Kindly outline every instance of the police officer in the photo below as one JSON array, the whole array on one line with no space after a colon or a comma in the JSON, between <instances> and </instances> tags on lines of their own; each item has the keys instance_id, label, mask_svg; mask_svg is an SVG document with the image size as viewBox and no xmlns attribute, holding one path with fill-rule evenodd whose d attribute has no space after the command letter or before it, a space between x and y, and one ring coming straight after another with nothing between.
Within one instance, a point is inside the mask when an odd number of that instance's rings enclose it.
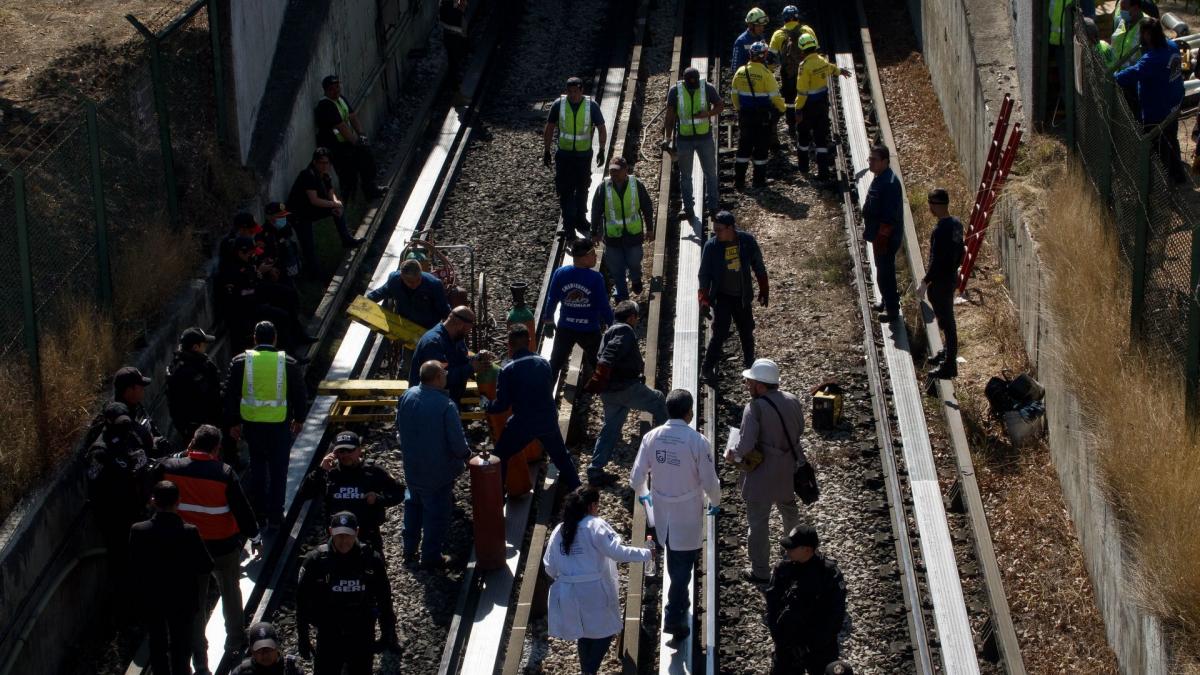
<instances>
[{"instance_id":1,"label":"police officer","mask_svg":"<svg viewBox=\"0 0 1200 675\"><path fill-rule=\"evenodd\" d=\"M556 374L545 359L530 351L530 336L526 325L516 324L509 328L508 342L513 358L501 368L497 383L497 399L487 406L489 413L498 414L511 409L511 416L496 443L495 452L501 460L502 480L506 478L508 460L533 440L538 440L557 466L564 484L571 490L580 485L577 471L567 451L558 427L558 415L553 392Z\"/></svg>"},{"instance_id":2,"label":"police officer","mask_svg":"<svg viewBox=\"0 0 1200 675\"><path fill-rule=\"evenodd\" d=\"M190 439L201 424L221 425L222 407L221 375L219 369L207 354L208 345L217 339L196 326L183 331L179 339L179 346L167 371L166 386L169 412L177 432L185 439Z\"/></svg>"},{"instance_id":3,"label":"police officer","mask_svg":"<svg viewBox=\"0 0 1200 675\"><path fill-rule=\"evenodd\" d=\"M927 193L930 213L938 219L931 236L929 266L917 290L918 298L927 295L944 338L944 346L938 353L929 359L929 363L937 368L929 374L934 378L951 379L957 375L957 333L954 312L954 294L958 280L958 270L965 253L963 224L957 218L949 215L949 195L947 189L937 188Z\"/></svg>"},{"instance_id":4,"label":"police officer","mask_svg":"<svg viewBox=\"0 0 1200 675\"><path fill-rule=\"evenodd\" d=\"M126 405L127 414L136 427L135 431L141 440L148 457L153 458L164 456L171 451L170 443L161 432L144 406L146 388L153 380L143 375L135 366L125 366L115 372L112 379L113 402ZM89 445L98 437L105 423L104 415L100 415L93 420L85 441Z\"/></svg>"},{"instance_id":5,"label":"police officer","mask_svg":"<svg viewBox=\"0 0 1200 675\"><path fill-rule=\"evenodd\" d=\"M827 78L836 74L848 78L851 74L849 70L829 62L817 53L818 44L816 38L809 34L800 34L797 40L797 46L802 56L795 78L795 108L798 120L796 125L799 169L806 174L809 169L809 149L813 149L818 170L817 181L828 182L833 161L829 146L830 129Z\"/></svg>"},{"instance_id":6,"label":"police officer","mask_svg":"<svg viewBox=\"0 0 1200 675\"><path fill-rule=\"evenodd\" d=\"M122 403L109 403L103 410L100 418L101 422L95 438L86 450L88 500L91 504L112 559L123 562L130 526L145 517L145 506L149 496L151 464L148 457L144 430L132 421L127 406Z\"/></svg>"},{"instance_id":7,"label":"police officer","mask_svg":"<svg viewBox=\"0 0 1200 675\"><path fill-rule=\"evenodd\" d=\"M736 69L731 85L733 107L738 113L739 134L735 168L735 188L742 191L745 187L745 177L752 158L755 166L753 184L756 189L766 187L766 168L768 153L774 139L774 122L786 109L785 103L779 91L779 85L774 75L765 65L768 49L764 42L755 42L749 46L749 62Z\"/></svg>"},{"instance_id":8,"label":"police officer","mask_svg":"<svg viewBox=\"0 0 1200 675\"><path fill-rule=\"evenodd\" d=\"M229 675L304 675L294 655L285 656L281 653L278 633L272 624L265 622L257 622L251 626L247 632L250 655L231 671Z\"/></svg>"},{"instance_id":9,"label":"police officer","mask_svg":"<svg viewBox=\"0 0 1200 675\"><path fill-rule=\"evenodd\" d=\"M569 233L574 230L587 236L589 229L585 216L587 193L591 178L592 137L594 132L599 132L599 150L596 154L596 166L603 166L607 136L605 124L600 107L592 98L583 95L583 82L578 76L567 79L566 92L549 109L543 135L544 145L543 164L549 168L551 161L551 152L556 130L558 136L557 149L554 155L555 173L555 187L558 194L564 229Z\"/></svg>"},{"instance_id":10,"label":"police officer","mask_svg":"<svg viewBox=\"0 0 1200 675\"><path fill-rule=\"evenodd\" d=\"M761 250L754 236L746 232L737 230L734 215L728 211L720 211L714 219L713 235L703 246L699 271L698 300L704 313L713 317L713 332L705 352L702 374L709 383L715 383L718 376L717 370L723 351L723 345L729 335L731 323L736 324L742 346L744 366L749 367L755 357L753 306L754 294L752 273L758 284L757 300L764 308L769 304L769 281Z\"/></svg>"},{"instance_id":11,"label":"police officer","mask_svg":"<svg viewBox=\"0 0 1200 675\"><path fill-rule=\"evenodd\" d=\"M695 217L692 175L694 168L694 157L698 158L704 178L703 213L713 215L718 207L718 189L716 149L711 129L725 107L717 88L702 78L698 69L689 66L684 72L682 80L668 91L665 110L664 131L664 142L669 144L674 141L677 152L680 177L680 188L683 210L680 215L681 220L690 220Z\"/></svg>"},{"instance_id":12,"label":"police officer","mask_svg":"<svg viewBox=\"0 0 1200 675\"><path fill-rule=\"evenodd\" d=\"M356 516L359 527L359 539L382 556L384 552L380 529L386 518L386 509L401 502L405 490L382 468L363 458L363 448L358 434L352 431L342 431L337 434L331 450L322 460L319 467L308 474L300 489L300 499L323 498L326 513L349 511Z\"/></svg>"},{"instance_id":13,"label":"police officer","mask_svg":"<svg viewBox=\"0 0 1200 675\"><path fill-rule=\"evenodd\" d=\"M384 285L369 291L366 297L375 302L393 300L395 313L427 330L431 328L451 312L443 282L432 274L422 270L420 261L409 258L402 263L399 270L390 273Z\"/></svg>"},{"instance_id":14,"label":"police officer","mask_svg":"<svg viewBox=\"0 0 1200 675\"><path fill-rule=\"evenodd\" d=\"M799 525L779 541L785 552L785 559L775 566L765 593L767 606L766 623L775 644L772 668L772 675L791 675L795 674L824 675L827 665L839 658L838 634L845 618L846 589L843 577L835 562L817 551L819 540L816 530L811 525Z\"/></svg>"},{"instance_id":15,"label":"police officer","mask_svg":"<svg viewBox=\"0 0 1200 675\"><path fill-rule=\"evenodd\" d=\"M276 333L273 323L262 321L254 327L255 347L235 356L231 362L225 389L225 412L233 440L245 440L250 452L250 489L255 511L261 523L265 519L269 527L277 527L282 521L287 472L292 438L301 428L307 401L302 373L295 359L276 349Z\"/></svg>"},{"instance_id":16,"label":"police officer","mask_svg":"<svg viewBox=\"0 0 1200 675\"><path fill-rule=\"evenodd\" d=\"M872 246L876 270L876 285L883 301L872 306L879 314L879 320L886 324L898 318L900 298L896 280L895 257L901 246L904 231L903 210L903 189L900 181L890 167L890 150L884 145L875 145L870 152L868 169L875 175L870 185L862 210L864 221L863 239Z\"/></svg>"},{"instance_id":17,"label":"police officer","mask_svg":"<svg viewBox=\"0 0 1200 675\"><path fill-rule=\"evenodd\" d=\"M352 512L344 511L332 515L329 529L330 539L306 555L300 567L297 597L297 623L299 651L302 657L309 658L314 654L309 627L316 626L317 636L314 665L316 675L340 675L344 665L350 675L367 675L371 673L375 648L375 625L378 620L381 634L380 647L399 650L390 586L383 560L378 554L358 541L358 521Z\"/></svg>"},{"instance_id":18,"label":"police officer","mask_svg":"<svg viewBox=\"0 0 1200 675\"><path fill-rule=\"evenodd\" d=\"M602 238L606 245L605 264L613 283L613 293L617 302L628 299L631 291L636 296L642 292L642 276L643 242L653 239L654 212L650 194L643 183L630 174L628 161L623 157L616 157L609 163L609 176L596 189L591 204L593 241L598 244Z\"/></svg>"}]
</instances>

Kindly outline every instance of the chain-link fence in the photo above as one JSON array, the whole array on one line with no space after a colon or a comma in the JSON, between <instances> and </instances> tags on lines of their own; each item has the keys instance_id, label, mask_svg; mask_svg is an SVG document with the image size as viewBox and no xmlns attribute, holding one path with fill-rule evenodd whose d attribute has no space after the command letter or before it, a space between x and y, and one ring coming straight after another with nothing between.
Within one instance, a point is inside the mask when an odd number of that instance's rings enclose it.
<instances>
[{"instance_id":1,"label":"chain-link fence","mask_svg":"<svg viewBox=\"0 0 1200 675\"><path fill-rule=\"evenodd\" d=\"M1160 156L1160 144L1178 130L1175 116L1158 125L1144 125L1137 116L1137 97L1119 87L1097 50L1088 42L1081 19L1076 19L1062 55L1065 60L1067 110L1075 113L1067 133L1098 192L1111 207L1123 257L1131 276L1130 321L1133 335L1151 349L1167 355L1188 378L1189 401L1195 406L1200 378L1200 348L1200 303L1193 289L1199 276L1195 235L1199 222L1193 209L1173 183L1172 177Z\"/></svg>"}]
</instances>

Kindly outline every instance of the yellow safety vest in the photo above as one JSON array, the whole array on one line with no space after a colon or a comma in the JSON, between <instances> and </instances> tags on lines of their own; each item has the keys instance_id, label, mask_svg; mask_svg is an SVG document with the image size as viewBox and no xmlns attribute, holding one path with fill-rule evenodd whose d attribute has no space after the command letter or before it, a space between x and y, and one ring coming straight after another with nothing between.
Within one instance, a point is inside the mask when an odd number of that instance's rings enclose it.
<instances>
[{"instance_id":1,"label":"yellow safety vest","mask_svg":"<svg viewBox=\"0 0 1200 675\"><path fill-rule=\"evenodd\" d=\"M642 232L642 219L640 213L637 178L629 175L623 198L618 198L611 178L606 178L604 182L606 214L606 236L610 238L620 238L625 234L636 235ZM618 203L620 209L621 217L617 216Z\"/></svg>"},{"instance_id":2,"label":"yellow safety vest","mask_svg":"<svg viewBox=\"0 0 1200 675\"><path fill-rule=\"evenodd\" d=\"M591 141L593 133L593 127L591 115L591 98L584 96L577 110L572 112L568 97L563 94L559 100L559 109L558 136L559 148L563 150L583 152L591 150Z\"/></svg>"},{"instance_id":3,"label":"yellow safety vest","mask_svg":"<svg viewBox=\"0 0 1200 675\"><path fill-rule=\"evenodd\" d=\"M334 102L337 109L338 109L342 122L349 122L349 108L348 106L342 97L338 97ZM335 128L333 132L336 139L340 142L349 142L348 139L344 138L339 130Z\"/></svg>"},{"instance_id":4,"label":"yellow safety vest","mask_svg":"<svg viewBox=\"0 0 1200 675\"><path fill-rule=\"evenodd\" d=\"M1049 38L1049 43L1054 46L1062 45L1064 32L1064 21L1067 17L1066 8L1074 4L1074 0L1049 0L1049 5L1048 12L1050 25Z\"/></svg>"},{"instance_id":5,"label":"yellow safety vest","mask_svg":"<svg viewBox=\"0 0 1200 675\"><path fill-rule=\"evenodd\" d=\"M1112 60L1109 66L1110 71L1115 71L1135 63L1140 56L1141 49L1140 36L1140 29L1142 18L1130 25L1122 19L1118 17L1118 23L1112 35L1111 45L1113 53Z\"/></svg>"},{"instance_id":6,"label":"yellow safety vest","mask_svg":"<svg viewBox=\"0 0 1200 675\"><path fill-rule=\"evenodd\" d=\"M840 72L839 66L829 62L814 52L809 54L801 64L797 74L795 107L800 110L806 102L807 97L827 93L827 78Z\"/></svg>"},{"instance_id":7,"label":"yellow safety vest","mask_svg":"<svg viewBox=\"0 0 1200 675\"><path fill-rule=\"evenodd\" d=\"M679 123L679 135L684 136L702 136L708 134L710 130L710 123L708 118L695 119L695 114L708 110L707 91L707 84L705 79L701 78L696 93L690 93L683 81L676 84L677 104L677 116Z\"/></svg>"},{"instance_id":8,"label":"yellow safety vest","mask_svg":"<svg viewBox=\"0 0 1200 675\"><path fill-rule=\"evenodd\" d=\"M247 350L242 385L242 395L240 403L240 415L245 422L276 423L285 421L287 414L287 384L286 355L283 351L274 352L253 350Z\"/></svg>"},{"instance_id":9,"label":"yellow safety vest","mask_svg":"<svg viewBox=\"0 0 1200 675\"><path fill-rule=\"evenodd\" d=\"M737 69L731 83L732 102L735 110L765 108L773 105L781 113L785 111L785 104L779 92L779 85L773 73L760 62L751 62Z\"/></svg>"}]
</instances>

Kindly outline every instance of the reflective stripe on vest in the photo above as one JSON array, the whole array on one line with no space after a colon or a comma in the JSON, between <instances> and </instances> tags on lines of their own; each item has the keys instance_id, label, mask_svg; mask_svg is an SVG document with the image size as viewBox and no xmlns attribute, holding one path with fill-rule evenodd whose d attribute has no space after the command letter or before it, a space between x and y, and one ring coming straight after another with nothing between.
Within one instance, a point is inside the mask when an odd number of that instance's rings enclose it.
<instances>
[{"instance_id":1,"label":"reflective stripe on vest","mask_svg":"<svg viewBox=\"0 0 1200 675\"><path fill-rule=\"evenodd\" d=\"M286 387L286 354L282 352L262 352L255 350L247 350L245 363L240 410L243 421L254 422L277 423L286 420L287 410ZM274 385L273 391L271 387L272 381Z\"/></svg>"},{"instance_id":2,"label":"reflective stripe on vest","mask_svg":"<svg viewBox=\"0 0 1200 675\"><path fill-rule=\"evenodd\" d=\"M710 130L710 123L708 118L695 119L695 113L707 111L708 105L707 101L706 80L702 78L699 82L698 93L698 98L694 95L685 96L689 91L684 82L680 82L676 85L677 101L677 117L679 121L679 132L681 136L702 136L708 134Z\"/></svg>"},{"instance_id":3,"label":"reflective stripe on vest","mask_svg":"<svg viewBox=\"0 0 1200 675\"><path fill-rule=\"evenodd\" d=\"M636 235L642 233L642 223L636 178L629 176L627 182L623 198L618 198L611 178L605 179L606 231L606 236L610 238L619 238L625 234ZM617 213L619 203L622 217L618 218Z\"/></svg>"},{"instance_id":4,"label":"reflective stripe on vest","mask_svg":"<svg viewBox=\"0 0 1200 675\"><path fill-rule=\"evenodd\" d=\"M209 507L201 505L180 502L177 507L179 511L191 512L196 513L212 515L217 515L231 512L228 505L216 507Z\"/></svg>"},{"instance_id":5,"label":"reflective stripe on vest","mask_svg":"<svg viewBox=\"0 0 1200 675\"><path fill-rule=\"evenodd\" d=\"M223 540L237 535L240 529L228 503L227 496L228 484L219 479L218 462L202 459L197 462L198 455L188 454L194 460L185 467L171 468L164 472L164 479L172 481L178 486L180 497L178 508L181 518L186 522L196 526L202 539L209 541Z\"/></svg>"},{"instance_id":6,"label":"reflective stripe on vest","mask_svg":"<svg viewBox=\"0 0 1200 675\"><path fill-rule=\"evenodd\" d=\"M349 121L349 108L342 97L338 97L334 102L340 115L342 122L344 123ZM343 137L340 131L335 128L333 132L336 139L340 142L348 142L348 139L344 138Z\"/></svg>"},{"instance_id":7,"label":"reflective stripe on vest","mask_svg":"<svg viewBox=\"0 0 1200 675\"><path fill-rule=\"evenodd\" d=\"M559 149L574 151L590 151L593 128L591 116L591 100L587 97L583 98L577 110L572 113L568 97L564 95L559 98Z\"/></svg>"}]
</instances>

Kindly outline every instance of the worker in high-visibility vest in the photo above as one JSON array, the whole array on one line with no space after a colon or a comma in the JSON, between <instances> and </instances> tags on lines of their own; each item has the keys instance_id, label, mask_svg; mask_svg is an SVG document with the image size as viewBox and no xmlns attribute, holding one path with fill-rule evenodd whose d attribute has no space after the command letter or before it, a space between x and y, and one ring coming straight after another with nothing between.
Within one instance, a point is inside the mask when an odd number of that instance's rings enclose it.
<instances>
[{"instance_id":1,"label":"worker in high-visibility vest","mask_svg":"<svg viewBox=\"0 0 1200 675\"><path fill-rule=\"evenodd\" d=\"M794 137L796 130L796 121L794 100L796 96L795 84L799 69L804 57L798 45L798 38L807 34L816 40L816 35L812 28L799 22L799 9L794 5L788 5L782 10L780 17L784 22L784 26L775 31L768 45L771 61L779 66L779 77L781 92L786 104L785 119L789 135Z\"/></svg>"},{"instance_id":2,"label":"worker in high-visibility vest","mask_svg":"<svg viewBox=\"0 0 1200 675\"><path fill-rule=\"evenodd\" d=\"M259 522L265 522L268 529L276 527L282 522L285 491L292 438L301 428L307 403L302 373L296 360L276 348L276 328L271 322L261 321L254 328L255 347L235 356L231 361L226 384L226 414L231 436L236 440L244 440L249 447L251 476L249 485L251 501Z\"/></svg>"},{"instance_id":3,"label":"worker in high-visibility vest","mask_svg":"<svg viewBox=\"0 0 1200 675\"><path fill-rule=\"evenodd\" d=\"M1142 54L1142 46L1140 38L1141 24L1147 13L1147 7L1150 3L1139 0L1120 0L1120 11L1116 16L1114 23L1114 28L1110 41L1113 51L1113 58L1109 68L1110 72L1115 72L1121 69L1134 64ZM1153 14L1157 14L1156 8Z\"/></svg>"},{"instance_id":4,"label":"worker in high-visibility vest","mask_svg":"<svg viewBox=\"0 0 1200 675\"><path fill-rule=\"evenodd\" d=\"M664 141L669 145L673 142L677 150L682 205L681 220L690 220L695 217L692 174L697 157L704 177L704 200L702 214L714 215L718 207L717 152L712 130L725 106L716 88L701 77L698 69L689 66L684 72L682 80L669 90L666 99L664 127Z\"/></svg>"},{"instance_id":5,"label":"worker in high-visibility vest","mask_svg":"<svg viewBox=\"0 0 1200 675\"><path fill-rule=\"evenodd\" d=\"M829 117L829 100L827 80L830 76L839 75L848 78L851 71L831 63L817 53L818 45L816 40L811 34L801 34L797 40L797 45L803 57L797 73L795 84L795 109L798 113L796 126L799 170L806 174L809 169L809 149L814 151L818 171L817 180L823 182L828 181L833 160L829 145L830 126Z\"/></svg>"},{"instance_id":6,"label":"worker in high-visibility vest","mask_svg":"<svg viewBox=\"0 0 1200 675\"><path fill-rule=\"evenodd\" d=\"M599 106L594 99L583 95L583 82L578 76L567 79L566 93L551 105L543 132L544 147L543 164L549 168L551 161L551 150L557 132L557 149L554 154L555 188L559 198L563 227L569 234L572 228L584 236L588 236L589 228L585 218L587 194L591 179L592 137L598 131L598 150L596 154L596 166L603 166L607 136L605 123Z\"/></svg>"},{"instance_id":7,"label":"worker in high-visibility vest","mask_svg":"<svg viewBox=\"0 0 1200 675\"><path fill-rule=\"evenodd\" d=\"M609 177L596 188L591 205L593 242L605 242L604 261L613 282L613 294L617 302L640 295L643 289L642 276L643 242L653 240L654 212L650 194L643 183L630 174L629 164L624 157L617 156L609 164Z\"/></svg>"},{"instance_id":8,"label":"worker in high-visibility vest","mask_svg":"<svg viewBox=\"0 0 1200 675\"><path fill-rule=\"evenodd\" d=\"M761 188L766 186L766 167L768 152L774 137L774 122L786 111L785 103L779 91L779 85L774 75L764 64L769 49L764 42L754 42L749 49L749 62L736 70L731 86L733 108L738 112L739 134L735 168L735 188L741 190L745 188L745 177L752 157L755 166L754 187Z\"/></svg>"}]
</instances>

